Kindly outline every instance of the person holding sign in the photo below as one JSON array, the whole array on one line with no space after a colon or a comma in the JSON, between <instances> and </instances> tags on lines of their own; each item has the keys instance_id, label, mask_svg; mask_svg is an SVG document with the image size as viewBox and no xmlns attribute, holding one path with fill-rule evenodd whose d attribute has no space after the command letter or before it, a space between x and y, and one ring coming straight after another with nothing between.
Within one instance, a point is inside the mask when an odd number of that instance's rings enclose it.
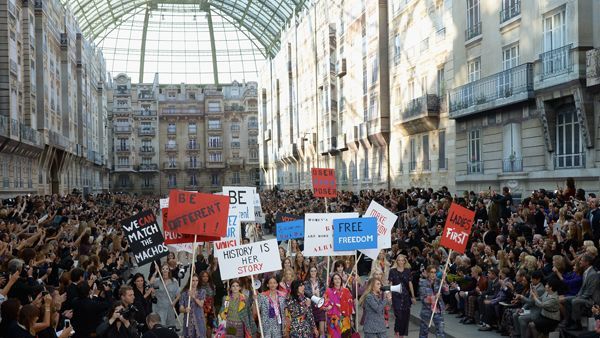
<instances>
[{"instance_id":1,"label":"person holding sign","mask_svg":"<svg viewBox=\"0 0 600 338\"><path fill-rule=\"evenodd\" d=\"M206 325L204 311L205 290L199 287L199 278L197 274L194 274L191 279L191 289L190 286L190 280L186 286L185 286L181 295L180 308L180 312L186 314L184 322L183 333L185 338L206 338ZM188 321L188 316L190 317Z\"/></svg>"},{"instance_id":2,"label":"person holding sign","mask_svg":"<svg viewBox=\"0 0 600 338\"><path fill-rule=\"evenodd\" d=\"M444 287L442 289L443 294L448 294L449 287L442 280L437 278L437 269L434 265L430 265L426 270L427 273L426 278L421 278L419 285L419 293L422 303L422 308L420 314L421 323L420 324L420 332L419 337L424 338L428 337L429 331L429 322L435 308L435 312L433 318L436 328L436 336L444 338L445 337L444 328L444 318L443 320L444 304L442 298L439 298L436 306L436 295L440 288L440 284L444 283Z\"/></svg>"},{"instance_id":3,"label":"person holding sign","mask_svg":"<svg viewBox=\"0 0 600 338\"><path fill-rule=\"evenodd\" d=\"M240 292L241 288L238 280L234 280L230 282L229 295L225 296L223 300L223 304L219 312L218 316L221 323L216 337L235 337L240 338L251 337L256 331L256 325L253 320L250 306L245 296Z\"/></svg>"},{"instance_id":4,"label":"person holding sign","mask_svg":"<svg viewBox=\"0 0 600 338\"><path fill-rule=\"evenodd\" d=\"M350 333L352 327L351 320L354 309L354 300L349 290L342 285L342 278L339 273L334 273L331 278L330 284L324 295L325 301L323 308L326 312L328 336L335 337L339 337Z\"/></svg>"},{"instance_id":5,"label":"person holding sign","mask_svg":"<svg viewBox=\"0 0 600 338\"><path fill-rule=\"evenodd\" d=\"M374 277L369 280L366 290L359 300L359 304L364 308L363 317L363 331L366 338L383 338L387 337L386 332L387 331L384 316L385 307L391 305L392 296L391 292L387 291L384 296L381 290L382 284L381 279Z\"/></svg>"},{"instance_id":6,"label":"person holding sign","mask_svg":"<svg viewBox=\"0 0 600 338\"><path fill-rule=\"evenodd\" d=\"M161 325L165 327L171 327L176 326L176 320L175 313L173 309L179 291L179 287L176 279L172 275L168 264L163 264L160 271L164 280L164 284L157 278L158 270L156 271L150 281L150 283L154 289L157 302L154 307L153 311L159 315L161 319Z\"/></svg>"},{"instance_id":7,"label":"person holding sign","mask_svg":"<svg viewBox=\"0 0 600 338\"><path fill-rule=\"evenodd\" d=\"M285 297L280 294L277 289L279 284L277 279L274 275L267 279L267 283L268 290L258 295L258 299L264 335L264 338L277 338L282 337L285 327L285 317L286 302Z\"/></svg>"},{"instance_id":8,"label":"person holding sign","mask_svg":"<svg viewBox=\"0 0 600 338\"><path fill-rule=\"evenodd\" d=\"M290 338L312 338L319 333L314 321L310 304L311 304L311 300L304 295L305 287L302 281L294 280L292 283L290 295L286 303L287 312L290 319L290 325L288 329Z\"/></svg>"}]
</instances>

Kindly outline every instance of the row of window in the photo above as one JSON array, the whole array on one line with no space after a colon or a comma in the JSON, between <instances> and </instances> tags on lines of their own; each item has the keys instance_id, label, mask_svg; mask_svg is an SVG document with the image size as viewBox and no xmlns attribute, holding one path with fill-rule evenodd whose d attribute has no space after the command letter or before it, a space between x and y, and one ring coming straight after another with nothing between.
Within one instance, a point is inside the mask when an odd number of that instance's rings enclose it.
<instances>
[{"instance_id":1,"label":"row of window","mask_svg":"<svg viewBox=\"0 0 600 338\"><path fill-rule=\"evenodd\" d=\"M170 189L177 186L177 174L169 174L167 177L167 184ZM231 173L230 183L236 185L241 183L241 176L240 172L236 171ZM214 174L210 174L210 180L212 186L221 186L221 174ZM198 178L196 174L188 174L188 180L189 186L198 186L199 182Z\"/></svg>"}]
</instances>

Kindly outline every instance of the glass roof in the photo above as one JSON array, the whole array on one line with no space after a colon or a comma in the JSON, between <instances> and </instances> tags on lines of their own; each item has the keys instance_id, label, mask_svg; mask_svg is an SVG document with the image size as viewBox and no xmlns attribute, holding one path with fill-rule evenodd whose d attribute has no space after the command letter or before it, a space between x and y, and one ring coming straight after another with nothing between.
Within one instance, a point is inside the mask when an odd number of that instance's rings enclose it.
<instances>
[{"instance_id":1,"label":"glass roof","mask_svg":"<svg viewBox=\"0 0 600 338\"><path fill-rule=\"evenodd\" d=\"M84 36L92 40L101 48L108 68L114 77L118 73L127 73L133 81L152 82L155 73L159 73L159 83L226 83L234 81L256 81L263 61L278 52L280 31L291 18L306 5L307 0L63 0L76 16Z\"/></svg>"}]
</instances>

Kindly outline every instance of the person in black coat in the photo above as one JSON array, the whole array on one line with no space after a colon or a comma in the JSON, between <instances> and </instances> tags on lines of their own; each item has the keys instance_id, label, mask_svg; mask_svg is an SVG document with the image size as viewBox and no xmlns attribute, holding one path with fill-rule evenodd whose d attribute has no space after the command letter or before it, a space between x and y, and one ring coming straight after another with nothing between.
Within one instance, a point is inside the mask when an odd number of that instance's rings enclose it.
<instances>
[{"instance_id":1,"label":"person in black coat","mask_svg":"<svg viewBox=\"0 0 600 338\"><path fill-rule=\"evenodd\" d=\"M71 322L75 331L75 332L72 338L85 338L90 337L90 334L96 332L96 329L100 324L104 315L110 307L111 300L109 291L96 289L91 291L87 282L82 282L77 286L78 296L72 301L73 315Z\"/></svg>"},{"instance_id":2,"label":"person in black coat","mask_svg":"<svg viewBox=\"0 0 600 338\"><path fill-rule=\"evenodd\" d=\"M133 277L131 281L131 285L133 289L135 298L133 305L139 310L135 313L134 318L138 324L144 324L140 331L145 332L147 329L145 325L146 316L152 312L152 299L154 295L154 289L146 284L144 277L141 273L136 273Z\"/></svg>"},{"instance_id":3,"label":"person in black coat","mask_svg":"<svg viewBox=\"0 0 600 338\"><path fill-rule=\"evenodd\" d=\"M146 319L146 323L149 329L141 338L179 338L176 332L168 328L164 327L160 324L161 320L159 314L155 313L150 313Z\"/></svg>"}]
</instances>

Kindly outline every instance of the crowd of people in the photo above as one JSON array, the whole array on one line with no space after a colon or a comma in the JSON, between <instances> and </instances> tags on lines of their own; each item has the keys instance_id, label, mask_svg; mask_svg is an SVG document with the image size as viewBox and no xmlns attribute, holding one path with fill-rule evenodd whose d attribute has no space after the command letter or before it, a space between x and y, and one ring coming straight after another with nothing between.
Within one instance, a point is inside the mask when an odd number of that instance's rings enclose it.
<instances>
[{"instance_id":1,"label":"crowd of people","mask_svg":"<svg viewBox=\"0 0 600 338\"><path fill-rule=\"evenodd\" d=\"M356 256L329 257L304 257L302 239L279 243L282 270L255 276L236 280L222 281L217 260L209 242L200 246L196 258L181 252L170 252L167 258L144 267L137 267L119 222L144 209L160 214L158 198L108 194L84 197L79 194L43 196L20 196L2 201L0 208L0 337L76 337L259 337L351 337L357 334L367 337L386 337L389 330L393 330L396 337L408 336L411 306L420 306L420 337L427 337L431 319L439 336L444 336L444 316L457 315L464 325L479 325L478 330L525 338L543 336L553 331L576 332L581 337L596 337L600 332L600 264L600 199L577 188L572 180L568 180L565 189L554 191L538 190L520 199L513 198L508 188L453 195L447 189L367 190L356 193L340 191L336 199L316 199L309 190L286 191L275 189L260 192L266 223L261 226L250 225L245 235L274 233L277 212L301 216L310 212L364 212L373 200L399 216L392 233L392 247L382 251L361 277L357 271ZM449 251L438 244L451 202L475 210L475 219L467 251L463 254ZM582 322L595 317L596 321L583 330ZM390 292L390 286L399 286L402 292Z\"/></svg>"}]
</instances>

